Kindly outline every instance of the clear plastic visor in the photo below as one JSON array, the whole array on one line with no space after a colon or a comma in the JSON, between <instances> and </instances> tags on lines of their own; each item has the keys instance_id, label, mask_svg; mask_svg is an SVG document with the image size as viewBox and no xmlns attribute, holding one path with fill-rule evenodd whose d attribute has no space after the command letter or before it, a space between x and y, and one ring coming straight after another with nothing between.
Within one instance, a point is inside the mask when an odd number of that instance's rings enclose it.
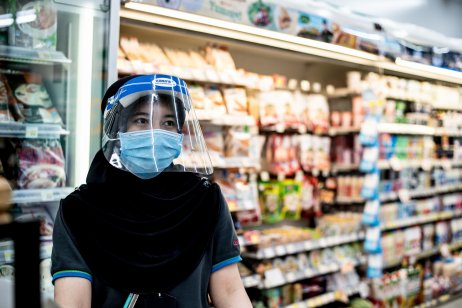
<instances>
[{"instance_id":1,"label":"clear plastic visor","mask_svg":"<svg viewBox=\"0 0 462 308\"><path fill-rule=\"evenodd\" d=\"M193 172L207 175L213 172L212 166L198 121L193 110L189 95L171 90L161 90L153 89L136 93L118 100L111 101L112 107L106 110L104 118L103 151L106 158L113 166L133 173L141 178L151 178L162 172Z\"/></svg>"}]
</instances>

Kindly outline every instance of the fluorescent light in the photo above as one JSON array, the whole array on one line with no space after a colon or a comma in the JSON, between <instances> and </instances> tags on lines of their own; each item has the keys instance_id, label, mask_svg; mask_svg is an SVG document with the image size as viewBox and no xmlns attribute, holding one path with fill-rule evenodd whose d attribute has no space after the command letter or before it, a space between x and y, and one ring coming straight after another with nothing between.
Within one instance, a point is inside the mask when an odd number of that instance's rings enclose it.
<instances>
[{"instance_id":1,"label":"fluorescent light","mask_svg":"<svg viewBox=\"0 0 462 308\"><path fill-rule=\"evenodd\" d=\"M182 29L186 29L209 34L275 47L342 61L366 65L373 65L373 61L378 61L379 57L375 55L361 51L341 46L304 38L288 34L221 20L157 6L130 2L124 5L128 9L121 10L120 15L121 17L153 23Z\"/></svg>"},{"instance_id":2,"label":"fluorescent light","mask_svg":"<svg viewBox=\"0 0 462 308\"><path fill-rule=\"evenodd\" d=\"M13 15L11 14L4 14L0 15L0 28L7 27L11 26L14 22Z\"/></svg>"},{"instance_id":3,"label":"fluorescent light","mask_svg":"<svg viewBox=\"0 0 462 308\"><path fill-rule=\"evenodd\" d=\"M16 23L19 24L32 22L36 20L37 19L37 15L35 14L35 10L34 10L30 9L32 10L18 11L16 14Z\"/></svg>"},{"instance_id":4,"label":"fluorescent light","mask_svg":"<svg viewBox=\"0 0 462 308\"><path fill-rule=\"evenodd\" d=\"M91 94L92 84L92 65L93 57L92 44L86 44L82 42L92 42L94 30L93 21L93 15L90 9L86 9L80 14L79 27L78 49L77 62L76 113L75 141L74 165L74 173L73 186L84 184L90 163L90 121L89 116L91 113L91 104L92 98Z\"/></svg>"}]
</instances>

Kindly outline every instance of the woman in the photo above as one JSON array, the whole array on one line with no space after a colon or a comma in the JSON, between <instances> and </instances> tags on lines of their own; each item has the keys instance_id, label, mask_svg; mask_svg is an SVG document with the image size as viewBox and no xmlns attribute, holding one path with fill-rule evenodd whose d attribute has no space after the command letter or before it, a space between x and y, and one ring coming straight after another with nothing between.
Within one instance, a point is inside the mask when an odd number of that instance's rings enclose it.
<instances>
[{"instance_id":1,"label":"woman","mask_svg":"<svg viewBox=\"0 0 462 308\"><path fill-rule=\"evenodd\" d=\"M64 307L208 307L208 294L215 307L251 307L236 266L240 260L239 247L227 206L217 185L197 175L212 173L212 168L199 125L195 117L186 84L179 78L167 75L143 75L127 77L116 82L107 91L101 104L104 112L102 149L95 155L87 177L87 182L62 201L55 223L53 239L52 269L56 302Z\"/></svg>"}]
</instances>

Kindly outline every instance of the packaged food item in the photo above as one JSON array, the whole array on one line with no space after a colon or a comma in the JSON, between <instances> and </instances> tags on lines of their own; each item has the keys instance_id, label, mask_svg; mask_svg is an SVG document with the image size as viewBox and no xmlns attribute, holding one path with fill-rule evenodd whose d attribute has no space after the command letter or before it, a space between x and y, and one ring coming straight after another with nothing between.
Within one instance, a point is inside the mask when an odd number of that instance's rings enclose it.
<instances>
[{"instance_id":1,"label":"packaged food item","mask_svg":"<svg viewBox=\"0 0 462 308\"><path fill-rule=\"evenodd\" d=\"M297 158L297 140L298 140L296 136L284 135L273 134L268 136L268 140L266 144L266 161L268 165L268 168L271 173L278 174L293 175L296 171L300 170L300 166L299 162Z\"/></svg>"},{"instance_id":2,"label":"packaged food item","mask_svg":"<svg viewBox=\"0 0 462 308\"><path fill-rule=\"evenodd\" d=\"M205 61L219 71L235 71L236 67L233 59L231 55L225 46L218 46L209 44L205 47L204 51L205 55Z\"/></svg>"},{"instance_id":3,"label":"packaged food item","mask_svg":"<svg viewBox=\"0 0 462 308\"><path fill-rule=\"evenodd\" d=\"M329 125L329 108L327 100L325 96L320 94L311 94L306 96L304 110L302 114L304 122L308 129L314 132L319 133L324 133L328 131Z\"/></svg>"},{"instance_id":4,"label":"packaged food item","mask_svg":"<svg viewBox=\"0 0 462 308\"><path fill-rule=\"evenodd\" d=\"M225 155L225 146L223 134L223 129L221 126L213 125L203 125L202 130L204 138L207 148L209 154L213 165L219 165Z\"/></svg>"},{"instance_id":5,"label":"packaged food item","mask_svg":"<svg viewBox=\"0 0 462 308\"><path fill-rule=\"evenodd\" d=\"M212 86L205 86L204 89L205 94L205 98L211 102L211 109L212 117L218 117L222 115L226 114L226 107L224 99L218 87L216 86L210 85Z\"/></svg>"},{"instance_id":6,"label":"packaged food item","mask_svg":"<svg viewBox=\"0 0 462 308\"><path fill-rule=\"evenodd\" d=\"M14 35L14 39L10 40L17 46L36 49L56 50L57 36L57 24L58 22L57 9L53 1L49 0L38 1L20 0L15 2L15 7L18 12L31 12L37 17L34 19L24 20L24 22L14 24L12 30L12 35Z\"/></svg>"},{"instance_id":7,"label":"packaged food item","mask_svg":"<svg viewBox=\"0 0 462 308\"><path fill-rule=\"evenodd\" d=\"M34 140L26 139L19 144L16 151L18 159L19 176L17 184L19 188L23 189L44 188L64 187L66 180L64 154L59 140L52 139L40 140Z\"/></svg>"},{"instance_id":8,"label":"packaged food item","mask_svg":"<svg viewBox=\"0 0 462 308\"><path fill-rule=\"evenodd\" d=\"M7 79L5 75L0 74L0 122L14 122L15 120L22 121L22 116L19 110L16 99L13 94Z\"/></svg>"},{"instance_id":9,"label":"packaged food item","mask_svg":"<svg viewBox=\"0 0 462 308\"><path fill-rule=\"evenodd\" d=\"M228 114L235 115L248 115L248 111L247 98L246 92L244 88L226 88L223 90L223 94L226 104Z\"/></svg>"},{"instance_id":10,"label":"packaged food item","mask_svg":"<svg viewBox=\"0 0 462 308\"><path fill-rule=\"evenodd\" d=\"M294 95L290 91L280 90L273 91L264 91L259 93L260 113L260 123L261 127L269 127L277 125L281 125L282 128L287 128L296 126L299 121L297 114L297 110L293 103L294 101Z\"/></svg>"},{"instance_id":11,"label":"packaged food item","mask_svg":"<svg viewBox=\"0 0 462 308\"><path fill-rule=\"evenodd\" d=\"M366 204L363 215L363 224L370 226L377 226L379 223L379 208L380 204L379 200L368 200Z\"/></svg>"},{"instance_id":12,"label":"packaged food item","mask_svg":"<svg viewBox=\"0 0 462 308\"><path fill-rule=\"evenodd\" d=\"M261 182L258 184L259 192L259 200L262 217L264 223L274 223L282 220L282 205L280 197L280 186L278 182L272 181L267 182Z\"/></svg>"},{"instance_id":13,"label":"packaged food item","mask_svg":"<svg viewBox=\"0 0 462 308\"><path fill-rule=\"evenodd\" d=\"M238 129L234 128L232 129L227 129L225 132L224 142L225 156L228 157L246 157L246 158L250 157L250 147L251 135L249 131L245 128Z\"/></svg>"},{"instance_id":14,"label":"packaged food item","mask_svg":"<svg viewBox=\"0 0 462 308\"><path fill-rule=\"evenodd\" d=\"M53 231L54 222L46 206L34 205L35 206L20 207L16 208L13 212L14 220L19 222L37 220L40 222L40 232L41 240L47 240L51 239Z\"/></svg>"},{"instance_id":15,"label":"packaged food item","mask_svg":"<svg viewBox=\"0 0 462 308\"><path fill-rule=\"evenodd\" d=\"M381 234L380 227L375 227L367 229L366 236L364 244L364 249L367 253L374 254L380 253L382 251L381 242Z\"/></svg>"},{"instance_id":16,"label":"packaged food item","mask_svg":"<svg viewBox=\"0 0 462 308\"><path fill-rule=\"evenodd\" d=\"M281 182L282 206L282 216L286 219L299 219L301 212L301 192L302 184L299 182L291 180L286 180Z\"/></svg>"},{"instance_id":17,"label":"packaged food item","mask_svg":"<svg viewBox=\"0 0 462 308\"><path fill-rule=\"evenodd\" d=\"M199 120L207 120L212 119L212 104L210 100L206 96L204 88L205 87L195 84L188 85L188 90L192 100L196 115Z\"/></svg>"},{"instance_id":18,"label":"packaged food item","mask_svg":"<svg viewBox=\"0 0 462 308\"><path fill-rule=\"evenodd\" d=\"M8 75L8 81L9 81L15 97L18 103L20 113L25 117L25 122L34 123L63 124L62 120L57 110L53 105L48 92L42 82L42 78L40 75L32 73L26 73L23 75Z\"/></svg>"}]
</instances>

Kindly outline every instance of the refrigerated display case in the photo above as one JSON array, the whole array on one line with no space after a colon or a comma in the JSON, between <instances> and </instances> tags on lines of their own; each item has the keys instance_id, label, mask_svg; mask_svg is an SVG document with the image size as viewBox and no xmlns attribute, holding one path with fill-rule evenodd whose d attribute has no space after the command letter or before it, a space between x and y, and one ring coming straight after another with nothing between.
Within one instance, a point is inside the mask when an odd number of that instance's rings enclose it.
<instances>
[{"instance_id":1,"label":"refrigerated display case","mask_svg":"<svg viewBox=\"0 0 462 308\"><path fill-rule=\"evenodd\" d=\"M109 47L114 40L111 36L111 29L115 29L118 37L118 11L119 5L118 1L99 0L84 2L73 0L18 0L0 2L0 175L8 180L13 189L13 213L17 220L37 219L41 221L41 254L44 277L50 276L46 270L51 252L51 239L54 217L61 199L85 182L85 178L92 158L100 146L100 130L101 122L100 101L108 83L114 80L116 76L109 65L115 58ZM12 263L14 256L11 245L0 243L0 277L4 266ZM51 282L47 279L42 286L43 292L52 290Z\"/></svg>"}]
</instances>

